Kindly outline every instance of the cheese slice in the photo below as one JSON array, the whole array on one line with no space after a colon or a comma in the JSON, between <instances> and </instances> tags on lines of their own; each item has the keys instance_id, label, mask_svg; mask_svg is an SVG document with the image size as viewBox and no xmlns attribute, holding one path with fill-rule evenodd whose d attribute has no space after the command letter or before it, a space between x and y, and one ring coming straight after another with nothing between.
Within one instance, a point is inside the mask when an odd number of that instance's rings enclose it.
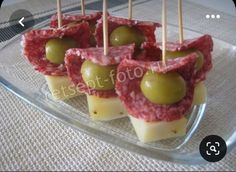
<instances>
[{"instance_id":1,"label":"cheese slice","mask_svg":"<svg viewBox=\"0 0 236 172\"><path fill-rule=\"evenodd\" d=\"M45 75L45 78L47 82L49 89L52 95L55 100L63 100L75 97L81 95L81 94L77 88L72 84L68 76L53 76Z\"/></svg>"},{"instance_id":2,"label":"cheese slice","mask_svg":"<svg viewBox=\"0 0 236 172\"><path fill-rule=\"evenodd\" d=\"M207 99L207 90L205 85L204 82L199 82L195 87L194 92L193 101L192 105L199 105L205 103Z\"/></svg>"},{"instance_id":3,"label":"cheese slice","mask_svg":"<svg viewBox=\"0 0 236 172\"><path fill-rule=\"evenodd\" d=\"M101 97L87 95L87 99L90 116L92 120L99 121L107 121L120 118L127 116L127 113L123 105L118 97L106 98L99 98Z\"/></svg>"},{"instance_id":4,"label":"cheese slice","mask_svg":"<svg viewBox=\"0 0 236 172\"><path fill-rule=\"evenodd\" d=\"M129 115L130 120L140 141L144 143L152 142L166 139L171 138L183 136L186 134L187 119L184 117L178 120L173 121L169 122L162 121L152 122L147 122L142 119L139 119Z\"/></svg>"}]
</instances>

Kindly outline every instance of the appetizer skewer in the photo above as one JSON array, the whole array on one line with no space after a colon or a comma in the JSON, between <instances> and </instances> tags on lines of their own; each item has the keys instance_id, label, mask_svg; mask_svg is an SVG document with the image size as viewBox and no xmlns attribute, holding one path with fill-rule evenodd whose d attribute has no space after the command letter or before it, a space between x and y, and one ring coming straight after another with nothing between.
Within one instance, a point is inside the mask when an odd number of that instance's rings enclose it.
<instances>
[{"instance_id":1,"label":"appetizer skewer","mask_svg":"<svg viewBox=\"0 0 236 172\"><path fill-rule=\"evenodd\" d=\"M117 73L123 73L125 80L122 78L117 80L116 87L117 93L127 109L131 122L140 141L145 142L151 142L174 137L185 135L187 120L185 116L188 111L191 107L193 96L193 91L194 85L192 80L196 58L195 54L192 54L185 57L174 60L167 60L165 65L162 61L147 62L131 60L123 60L119 66Z\"/></svg>"},{"instance_id":2,"label":"appetizer skewer","mask_svg":"<svg viewBox=\"0 0 236 172\"><path fill-rule=\"evenodd\" d=\"M162 51L162 56L157 58L163 61L149 61L149 62L129 60L123 60L118 69L117 73L126 73L125 78L127 79L122 82L118 79L116 86L117 93L126 107L132 124L140 141L145 142L151 142L185 135L186 133L187 120L185 116L192 106L194 91L196 72L195 65L197 61L197 53L192 52L181 56L176 56L176 58L169 58L168 54L165 50L169 50L169 44L165 42L167 37L166 14L166 1L163 0L162 19L162 25L163 29L162 38L163 42L161 47ZM127 68L132 73L127 75ZM128 75L135 76L129 79ZM139 74L135 73L139 68ZM184 48L186 44L184 41L183 46Z\"/></svg>"},{"instance_id":3,"label":"appetizer skewer","mask_svg":"<svg viewBox=\"0 0 236 172\"><path fill-rule=\"evenodd\" d=\"M203 81L205 80L207 72L212 68L211 52L213 49L213 43L212 39L210 35L205 35L194 39L184 40L182 14L182 0L178 0L179 32L179 43L175 42L168 42L167 44L166 59L174 59L179 57L183 57L192 53L196 53L197 55L197 61L195 65L195 73L194 77L195 83L195 87L193 105L197 105L202 104L206 102L206 89L205 85ZM163 50L163 49L160 44L152 43L144 43L142 46L145 50L146 55L148 55L149 59L153 59L160 60L160 58L156 52Z\"/></svg>"},{"instance_id":4,"label":"appetizer skewer","mask_svg":"<svg viewBox=\"0 0 236 172\"><path fill-rule=\"evenodd\" d=\"M66 68L64 64L64 59L66 50L79 47L83 48L87 48L89 45L89 26L87 22L82 22L79 24L69 27L60 27L61 14L60 13L60 8L58 11L59 28L54 28L38 30L33 30L28 32L23 35L23 52L25 56L28 60L34 67L38 71L42 73L45 77L49 88L54 98L58 100L62 100L81 95L78 89L72 85L67 75ZM58 0L58 7L60 7L60 0Z\"/></svg>"},{"instance_id":5,"label":"appetizer skewer","mask_svg":"<svg viewBox=\"0 0 236 172\"><path fill-rule=\"evenodd\" d=\"M59 29L62 25L62 20L61 7L61 0L57 0L57 15L58 23L58 27Z\"/></svg>"},{"instance_id":6,"label":"appetizer skewer","mask_svg":"<svg viewBox=\"0 0 236 172\"><path fill-rule=\"evenodd\" d=\"M84 0L81 0L81 12L82 16L85 16L85 7Z\"/></svg>"},{"instance_id":7,"label":"appetizer skewer","mask_svg":"<svg viewBox=\"0 0 236 172\"><path fill-rule=\"evenodd\" d=\"M184 39L183 28L183 19L182 4L182 0L178 0L178 19L179 33L179 43L182 44Z\"/></svg>"},{"instance_id":8,"label":"appetizer skewer","mask_svg":"<svg viewBox=\"0 0 236 172\"><path fill-rule=\"evenodd\" d=\"M156 42L155 31L157 27L160 27L160 24L151 22L141 21L122 18L110 16L108 16L108 28L109 46L120 46L124 45L135 44L136 54L139 50L141 44L146 41L151 42ZM102 28L103 24L103 20L101 18L99 21L98 19L98 23L96 26L95 36L97 43L99 47L103 46L103 33L102 35L103 30ZM132 5L129 6L130 11L129 18L132 17L131 12Z\"/></svg>"},{"instance_id":9,"label":"appetizer skewer","mask_svg":"<svg viewBox=\"0 0 236 172\"><path fill-rule=\"evenodd\" d=\"M115 91L116 73L116 69L120 62L124 59L131 59L134 51L134 45L123 46L115 47L108 47L108 36L107 9L107 4L106 0L103 0L103 21L105 21L103 24L104 47L97 48L77 49L71 49L67 51L65 60L68 73L72 81L79 89L87 94L87 98L89 111L90 116L92 120L106 121L115 119L123 117L127 115L126 111L124 107L118 97Z\"/></svg>"},{"instance_id":10,"label":"appetizer skewer","mask_svg":"<svg viewBox=\"0 0 236 172\"><path fill-rule=\"evenodd\" d=\"M166 0L162 0L162 61L165 66L166 62L166 49L167 33L167 21L166 16L167 18L166 14L167 16L166 11Z\"/></svg>"},{"instance_id":11,"label":"appetizer skewer","mask_svg":"<svg viewBox=\"0 0 236 172\"><path fill-rule=\"evenodd\" d=\"M64 27L72 26L78 24L83 21L85 21L89 23L90 37L90 47L95 47L96 45L96 41L94 36L96 24L98 19L100 19L102 15L102 12L98 12L86 15L85 12L85 5L84 0L81 0L81 15L61 15L61 25ZM58 18L55 14L51 19L50 27L55 28L58 26Z\"/></svg>"},{"instance_id":12,"label":"appetizer skewer","mask_svg":"<svg viewBox=\"0 0 236 172\"><path fill-rule=\"evenodd\" d=\"M132 0L129 0L128 9L128 19L131 20L132 20Z\"/></svg>"}]
</instances>

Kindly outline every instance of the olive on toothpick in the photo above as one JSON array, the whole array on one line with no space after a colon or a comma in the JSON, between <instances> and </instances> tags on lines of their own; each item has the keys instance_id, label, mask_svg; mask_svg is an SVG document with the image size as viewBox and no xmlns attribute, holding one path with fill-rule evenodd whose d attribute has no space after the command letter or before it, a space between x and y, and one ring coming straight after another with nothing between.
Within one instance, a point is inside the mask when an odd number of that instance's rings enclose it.
<instances>
[{"instance_id":1,"label":"olive on toothpick","mask_svg":"<svg viewBox=\"0 0 236 172\"><path fill-rule=\"evenodd\" d=\"M116 70L117 66L116 65L104 66L99 65L92 62L88 60L87 60L82 64L81 71L82 77L87 86L88 86L93 89L98 90L111 90L115 88Z\"/></svg>"},{"instance_id":2,"label":"olive on toothpick","mask_svg":"<svg viewBox=\"0 0 236 172\"><path fill-rule=\"evenodd\" d=\"M77 42L72 38L66 37L62 37L64 38L53 38L49 40L48 41L45 46L46 58L49 61L54 64L63 64L64 62L65 53L68 49L73 48L75 48L79 46ZM62 25L62 21L61 6L61 0L57 0L57 7L58 23L58 27L59 29Z\"/></svg>"},{"instance_id":3,"label":"olive on toothpick","mask_svg":"<svg viewBox=\"0 0 236 172\"><path fill-rule=\"evenodd\" d=\"M182 76L178 73L177 72L159 73L153 72L155 71L148 70L144 75L142 79L140 84L140 88L143 94L150 102L161 105L168 105L176 103L180 101L185 97L187 91L186 83ZM166 47L167 35L167 28L166 23L167 25L166 10L166 0L163 0L162 3L162 56L162 61L164 65L166 65L167 55Z\"/></svg>"},{"instance_id":4,"label":"olive on toothpick","mask_svg":"<svg viewBox=\"0 0 236 172\"><path fill-rule=\"evenodd\" d=\"M125 26L122 26L118 27L111 33L110 38L110 42L112 46L119 46L126 45L130 44L135 43L136 48L139 48L144 41L145 41L145 37L141 31L133 27Z\"/></svg>"},{"instance_id":5,"label":"olive on toothpick","mask_svg":"<svg viewBox=\"0 0 236 172\"><path fill-rule=\"evenodd\" d=\"M204 56L201 51L194 49L187 49L189 50L175 51L166 51L165 56L166 59L172 59L180 57L183 57L195 52L197 56L195 67L195 68L197 71L201 69L204 63ZM182 11L183 13L182 6L182 0L178 0L178 14L179 32L179 43L182 44L183 44L184 40L183 27L183 18Z\"/></svg>"},{"instance_id":6,"label":"olive on toothpick","mask_svg":"<svg viewBox=\"0 0 236 172\"><path fill-rule=\"evenodd\" d=\"M174 73L159 74L151 71L147 71L142 79L140 87L143 94L147 99L153 103L163 105L167 105L176 103L183 99L186 94L186 85L185 81L180 74L173 72Z\"/></svg>"}]
</instances>

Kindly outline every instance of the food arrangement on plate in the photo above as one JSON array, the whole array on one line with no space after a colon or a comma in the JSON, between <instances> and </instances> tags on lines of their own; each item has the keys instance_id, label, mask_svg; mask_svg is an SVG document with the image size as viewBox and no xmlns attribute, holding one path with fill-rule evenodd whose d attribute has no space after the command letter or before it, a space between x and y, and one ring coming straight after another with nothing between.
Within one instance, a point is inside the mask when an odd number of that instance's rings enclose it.
<instances>
[{"instance_id":1,"label":"food arrangement on plate","mask_svg":"<svg viewBox=\"0 0 236 172\"><path fill-rule=\"evenodd\" d=\"M132 3L129 7L129 19L111 16L107 14L107 2L104 0L103 13L99 12L93 14L85 15L84 11L82 15L61 15L60 9L51 19L50 28L39 30L32 30L24 34L22 38L23 53L27 60L31 63L35 70L45 75L46 80L53 97L57 100L63 100L78 96L85 96L87 99L89 113L91 120L100 121L108 121L124 117L129 117L135 131L140 141L145 143L183 136L186 134L186 128L188 120L186 116L190 114L193 106L202 104L206 102L207 96L206 88L204 83L207 73L212 67L212 60L211 53L213 49L213 42L210 35L204 35L200 37L186 40L183 39L182 11L179 12L179 18L180 40L177 42L167 42L166 12L165 1L163 1L163 17L162 24L152 22L133 20L131 12L132 10ZM162 42L156 40L155 31L162 27Z\"/></svg>"}]
</instances>

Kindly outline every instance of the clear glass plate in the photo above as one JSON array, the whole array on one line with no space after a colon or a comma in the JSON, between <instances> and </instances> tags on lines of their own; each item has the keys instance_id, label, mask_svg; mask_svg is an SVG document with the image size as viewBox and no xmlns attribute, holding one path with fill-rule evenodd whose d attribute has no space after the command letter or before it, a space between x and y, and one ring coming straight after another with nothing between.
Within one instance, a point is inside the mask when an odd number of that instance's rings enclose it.
<instances>
[{"instance_id":1,"label":"clear glass plate","mask_svg":"<svg viewBox=\"0 0 236 172\"><path fill-rule=\"evenodd\" d=\"M236 108L234 101L236 98L236 76L233 72L236 67L236 47L230 44L214 38L214 45L213 60L214 68L209 74L206 83L208 90L208 97L207 108L205 104L194 107L190 115L187 129L188 131L186 136L181 138L171 139L154 143L146 144L139 142L128 118L125 118L108 122L94 122L89 119L86 97L82 96L65 101L57 101L53 100L46 83L44 76L34 70L22 55L21 50L21 36L19 35L2 48L0 50L1 57L0 60L0 81L2 85L18 96L32 105L43 111L47 114L81 131L104 141L134 152L156 159L189 164L197 164L206 162L201 157L199 151L199 144L204 137L211 134L216 134L222 137L226 140L229 153L236 144L236 127L235 123L236 119L234 112ZM169 40L176 40L178 37L178 28L173 25L168 25L168 32ZM188 30L185 30L185 39L201 36L203 34ZM34 28L43 28L48 26L49 20L35 26ZM160 38L160 34L158 30L156 35Z\"/></svg>"}]
</instances>

